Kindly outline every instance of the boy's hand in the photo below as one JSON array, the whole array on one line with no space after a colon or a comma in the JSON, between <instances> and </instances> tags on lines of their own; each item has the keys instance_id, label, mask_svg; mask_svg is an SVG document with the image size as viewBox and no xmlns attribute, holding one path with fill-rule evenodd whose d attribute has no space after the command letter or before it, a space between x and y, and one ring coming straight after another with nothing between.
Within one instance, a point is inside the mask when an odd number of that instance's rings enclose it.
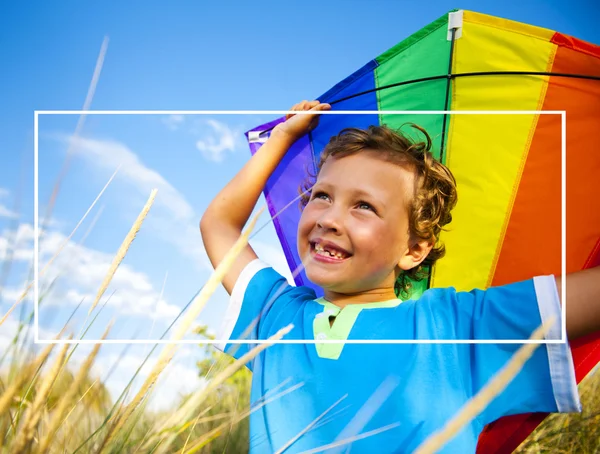
<instances>
[{"instance_id":1,"label":"boy's hand","mask_svg":"<svg viewBox=\"0 0 600 454\"><path fill-rule=\"evenodd\" d=\"M275 128L269 139L252 157L238 173L217 195L205 211L200 224L203 242L212 264L216 268L237 241L257 201L269 178L294 142L299 138L317 126L320 111L329 110L331 105L315 101L309 102L305 101L294 106L292 111L315 111L308 114L288 114L286 120ZM231 268L223 278L222 284L230 295L243 269L258 257L251 246L247 245L234 262Z\"/></svg>"},{"instance_id":2,"label":"boy's hand","mask_svg":"<svg viewBox=\"0 0 600 454\"><path fill-rule=\"evenodd\" d=\"M278 125L273 129L279 134L286 134L291 140L295 141L314 129L318 124L319 120L319 116L318 112L332 109L330 105L325 103L321 103L318 101L303 101L295 105L289 110L294 111L315 111L314 115L305 114L301 115L291 114L286 114L286 121Z\"/></svg>"}]
</instances>

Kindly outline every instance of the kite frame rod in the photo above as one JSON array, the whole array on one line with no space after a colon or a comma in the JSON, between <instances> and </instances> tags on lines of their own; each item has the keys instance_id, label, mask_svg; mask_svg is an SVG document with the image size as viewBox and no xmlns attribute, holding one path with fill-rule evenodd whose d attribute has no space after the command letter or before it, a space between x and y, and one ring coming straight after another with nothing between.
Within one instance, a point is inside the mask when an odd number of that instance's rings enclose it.
<instances>
[{"instance_id":1,"label":"kite frame rod","mask_svg":"<svg viewBox=\"0 0 600 454\"><path fill-rule=\"evenodd\" d=\"M452 82L452 67L456 34L457 28L453 27L451 30L451 40L449 56L446 88L445 93L444 110L447 111L449 105L451 84ZM439 158L440 162L444 163L444 153L446 130L446 126L448 118L448 114L445 113L443 116L440 149L440 156ZM427 271L427 289L431 289L432 273L432 266L429 264Z\"/></svg>"},{"instance_id":2,"label":"kite frame rod","mask_svg":"<svg viewBox=\"0 0 600 454\"><path fill-rule=\"evenodd\" d=\"M451 43L449 56L448 69L445 97L444 106L444 110L448 110L450 90L452 79L452 66L454 50L455 38L457 28L451 28ZM445 142L446 126L448 115L444 114L442 125L441 137L440 154L440 162L444 163L444 150ZM429 289L429 282L428 287Z\"/></svg>"},{"instance_id":3,"label":"kite frame rod","mask_svg":"<svg viewBox=\"0 0 600 454\"><path fill-rule=\"evenodd\" d=\"M550 72L522 71L486 71L482 72L478 72L456 73L418 78L386 85L367 90L357 93L329 102L332 105L357 97L377 91L415 83L446 79L450 80L456 78L463 77L486 76L494 76L498 75L507 76L529 75L536 76L545 76L562 77L583 79L600 81L600 76L587 75L583 74L562 73Z\"/></svg>"},{"instance_id":4,"label":"kite frame rod","mask_svg":"<svg viewBox=\"0 0 600 454\"><path fill-rule=\"evenodd\" d=\"M386 85L363 91L338 99L328 102L328 104L332 105L370 93L382 90L410 84L446 79L449 81L452 79L462 77L489 76L519 76L523 75L540 76L547 76L573 78L600 81L600 76L587 75L583 74L562 73L550 72L522 71L486 71L482 72L476 72L456 73L418 78ZM259 137L271 131L275 127L272 127L259 132Z\"/></svg>"}]
</instances>

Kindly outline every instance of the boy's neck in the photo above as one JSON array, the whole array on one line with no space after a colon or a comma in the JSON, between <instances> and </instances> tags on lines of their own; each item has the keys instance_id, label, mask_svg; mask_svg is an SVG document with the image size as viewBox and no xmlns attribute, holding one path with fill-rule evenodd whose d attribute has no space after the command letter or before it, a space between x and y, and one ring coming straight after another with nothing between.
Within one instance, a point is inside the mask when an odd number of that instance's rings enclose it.
<instances>
[{"instance_id":1,"label":"boy's neck","mask_svg":"<svg viewBox=\"0 0 600 454\"><path fill-rule=\"evenodd\" d=\"M393 289L374 289L368 291L355 294L345 294L324 290L324 299L333 304L341 308L350 305L357 304L374 303L392 300L397 298Z\"/></svg>"}]
</instances>

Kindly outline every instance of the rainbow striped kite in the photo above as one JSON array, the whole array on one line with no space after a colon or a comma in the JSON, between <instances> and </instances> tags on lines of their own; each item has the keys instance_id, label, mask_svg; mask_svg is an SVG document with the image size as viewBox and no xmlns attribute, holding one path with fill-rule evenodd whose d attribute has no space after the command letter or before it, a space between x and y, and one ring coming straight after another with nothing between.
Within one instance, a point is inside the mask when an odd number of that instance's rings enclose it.
<instances>
[{"instance_id":1,"label":"rainbow striped kite","mask_svg":"<svg viewBox=\"0 0 600 454\"><path fill-rule=\"evenodd\" d=\"M378 111L374 114L323 115L317 128L295 144L266 185L265 194L271 215L275 217L274 224L291 270L301 265L296 250L296 231L300 212L296 203L284 210L297 197L307 170L314 171L320 152L331 137L347 126L364 127L383 123L396 128L410 121L424 127L433 138L437 156L451 169L457 180L459 200L449 230L441 235L448 254L435 265L427 286L467 290L505 284L543 274L561 274L562 237L565 233L567 273L600 265L600 200L597 189L600 172L600 147L597 140L600 127L600 47L550 30L469 11L450 12L371 61L316 99L332 104L333 111ZM481 434L478 453L509 453L545 418L544 414L508 416L492 424ZM578 382L600 361L600 332L571 343ZM253 154L259 148L279 119L252 129L246 135ZM565 161L566 193L566 231L562 223L562 172ZM469 111L521 111L513 114L473 114ZM313 286L301 272L296 278L296 284ZM442 111L463 111L463 114L449 114ZM416 111L437 111L423 115ZM392 111L412 111L401 115Z\"/></svg>"}]
</instances>

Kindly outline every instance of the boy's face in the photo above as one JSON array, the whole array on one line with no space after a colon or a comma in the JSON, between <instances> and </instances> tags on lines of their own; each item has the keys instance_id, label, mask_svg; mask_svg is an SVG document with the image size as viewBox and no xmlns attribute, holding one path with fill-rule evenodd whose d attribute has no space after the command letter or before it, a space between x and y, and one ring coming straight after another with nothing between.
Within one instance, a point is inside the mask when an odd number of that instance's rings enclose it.
<instances>
[{"instance_id":1,"label":"boy's face","mask_svg":"<svg viewBox=\"0 0 600 454\"><path fill-rule=\"evenodd\" d=\"M322 167L312 191L311 199L303 211L298 228L298 249L304 263L307 276L312 282L331 292L350 294L376 290L393 290L400 258L408 253L409 245L408 207L414 190L414 174L399 166L376 157L375 152L366 150L359 153L340 158L329 158Z\"/></svg>"}]
</instances>

